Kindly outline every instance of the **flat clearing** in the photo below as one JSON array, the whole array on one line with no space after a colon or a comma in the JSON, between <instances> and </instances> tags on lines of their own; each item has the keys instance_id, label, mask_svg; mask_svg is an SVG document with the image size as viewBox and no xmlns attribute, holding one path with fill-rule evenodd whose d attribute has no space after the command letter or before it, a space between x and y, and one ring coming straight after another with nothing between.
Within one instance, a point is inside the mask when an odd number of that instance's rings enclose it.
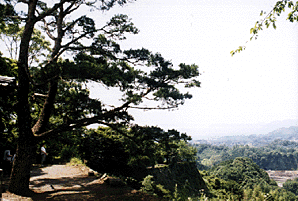
<instances>
[{"instance_id":1,"label":"flat clearing","mask_svg":"<svg viewBox=\"0 0 298 201\"><path fill-rule=\"evenodd\" d=\"M35 168L31 171L30 188L33 192L33 196L27 197L19 196L5 191L2 195L2 201L15 200L21 201L36 200L96 200L117 201L121 200L125 201L136 201L140 200L147 201L157 201L162 199L142 193L127 186L115 187L109 185L105 182L108 177L102 178L95 176L88 176L89 167L84 166L51 165L43 168ZM6 178L6 183L8 182L8 178Z\"/></svg>"},{"instance_id":2,"label":"flat clearing","mask_svg":"<svg viewBox=\"0 0 298 201\"><path fill-rule=\"evenodd\" d=\"M293 179L298 177L298 171L288 171L290 170L282 171L276 171L268 170L270 171L266 171L269 175L269 177L277 182L279 187L282 187L284 182L285 182L289 179Z\"/></svg>"}]
</instances>

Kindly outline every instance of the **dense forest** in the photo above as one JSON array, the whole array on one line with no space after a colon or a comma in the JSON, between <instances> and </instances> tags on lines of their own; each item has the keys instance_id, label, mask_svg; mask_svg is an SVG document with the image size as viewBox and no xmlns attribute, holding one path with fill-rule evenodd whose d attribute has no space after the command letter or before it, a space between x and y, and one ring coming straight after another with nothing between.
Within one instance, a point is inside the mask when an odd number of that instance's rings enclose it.
<instances>
[{"instance_id":1,"label":"dense forest","mask_svg":"<svg viewBox=\"0 0 298 201\"><path fill-rule=\"evenodd\" d=\"M298 142L296 142L297 134L297 127L291 127L289 128L283 128L272 132L267 135L251 136L242 137L241 142L238 136L223 137L219 139L211 140L206 144L194 142L193 146L198 149L198 159L201 164L207 167L210 167L223 161L233 159L237 157L246 157L251 159L258 165L263 169L268 170L296 170L298 162ZM236 140L238 137L239 141ZM233 144L230 143L232 140Z\"/></svg>"},{"instance_id":2,"label":"dense forest","mask_svg":"<svg viewBox=\"0 0 298 201\"><path fill-rule=\"evenodd\" d=\"M228 199L237 200L298 200L298 191L297 193L298 181L296 177L294 180L288 180L284 183L282 188L278 187L275 181L269 178L265 170L297 170L298 158L297 127L292 127L288 128L281 128L266 135L234 136L228 136L216 139L192 141L191 145L197 149L197 165L209 190L209 198L216 200L224 200Z\"/></svg>"},{"instance_id":3,"label":"dense forest","mask_svg":"<svg viewBox=\"0 0 298 201\"><path fill-rule=\"evenodd\" d=\"M245 200L249 201L262 200L276 200L293 201L298 199L298 195L295 190L295 186L298 183L294 181L287 181L284 185L286 186L282 188L277 186L276 182L270 179L267 173L257 165L250 159L241 157L238 157L234 159L222 162L208 170L202 171L203 178L207 185L209 190L208 198L211 198L208 200Z\"/></svg>"}]
</instances>

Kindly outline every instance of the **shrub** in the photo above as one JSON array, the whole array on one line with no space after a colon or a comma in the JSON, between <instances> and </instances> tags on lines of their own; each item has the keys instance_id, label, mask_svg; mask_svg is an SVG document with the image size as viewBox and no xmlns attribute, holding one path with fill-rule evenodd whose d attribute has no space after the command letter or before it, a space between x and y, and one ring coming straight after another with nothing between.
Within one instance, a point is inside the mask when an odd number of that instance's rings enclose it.
<instances>
[{"instance_id":1,"label":"shrub","mask_svg":"<svg viewBox=\"0 0 298 201\"><path fill-rule=\"evenodd\" d=\"M169 198L171 197L171 193L170 191L166 189L160 184L156 184L154 180L152 175L147 175L144 179L142 183L141 191L142 191L151 195L156 195L160 197Z\"/></svg>"},{"instance_id":2,"label":"shrub","mask_svg":"<svg viewBox=\"0 0 298 201\"><path fill-rule=\"evenodd\" d=\"M79 158L75 157L71 158L70 162L67 164L72 166L77 165L85 165L83 161Z\"/></svg>"},{"instance_id":3,"label":"shrub","mask_svg":"<svg viewBox=\"0 0 298 201\"><path fill-rule=\"evenodd\" d=\"M142 186L144 187L141 187L141 191L145 192L152 195L154 194L154 188L155 184L154 184L155 182L151 180L153 180L153 176L151 175L147 175L149 176L146 176L142 182Z\"/></svg>"},{"instance_id":4,"label":"shrub","mask_svg":"<svg viewBox=\"0 0 298 201\"><path fill-rule=\"evenodd\" d=\"M70 158L77 157L79 156L77 148L75 146L71 146L67 145L68 146L63 147L60 153L60 159L63 161L69 161L72 159Z\"/></svg>"},{"instance_id":5,"label":"shrub","mask_svg":"<svg viewBox=\"0 0 298 201\"><path fill-rule=\"evenodd\" d=\"M295 180L288 180L283 184L283 188L289 191L290 191L296 195L298 195L298 178L293 179Z\"/></svg>"}]
</instances>

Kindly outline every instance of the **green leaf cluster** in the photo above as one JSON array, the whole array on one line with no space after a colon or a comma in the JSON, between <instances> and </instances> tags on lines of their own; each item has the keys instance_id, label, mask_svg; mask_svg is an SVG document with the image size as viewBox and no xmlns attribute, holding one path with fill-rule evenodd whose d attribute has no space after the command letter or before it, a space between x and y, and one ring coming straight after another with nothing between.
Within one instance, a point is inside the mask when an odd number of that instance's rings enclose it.
<instances>
[{"instance_id":1,"label":"green leaf cluster","mask_svg":"<svg viewBox=\"0 0 298 201\"><path fill-rule=\"evenodd\" d=\"M9 85L0 84L0 143L1 151L6 147L11 147L11 148L15 147L17 135L16 122L17 118L16 117L16 109L17 99L15 94L16 90L16 82ZM0 75L7 77L13 77L17 76L17 72L18 68L15 60L3 57L0 52Z\"/></svg>"},{"instance_id":2,"label":"green leaf cluster","mask_svg":"<svg viewBox=\"0 0 298 201\"><path fill-rule=\"evenodd\" d=\"M292 192L293 193L297 196L298 196L298 178L296 178L292 180L288 180L283 184L283 188L287 190Z\"/></svg>"},{"instance_id":3,"label":"green leaf cluster","mask_svg":"<svg viewBox=\"0 0 298 201\"><path fill-rule=\"evenodd\" d=\"M17 17L16 19L17 13L14 9L14 7L13 5L9 3L5 4L0 3L0 32L1 32L6 28L8 27L12 29L17 29L20 22L20 21Z\"/></svg>"},{"instance_id":4,"label":"green leaf cluster","mask_svg":"<svg viewBox=\"0 0 298 201\"><path fill-rule=\"evenodd\" d=\"M257 39L258 37L259 32L262 31L264 26L268 29L272 24L272 26L275 30L277 28L276 24L277 18L278 17L284 12L288 12L288 15L287 20L288 20L293 23L298 21L298 1L282 0L281 1L277 1L273 8L270 12L267 13L262 10L259 15L264 18L256 22L254 27L250 29L250 34L253 34L252 35L249 40ZM237 53L239 53L244 50L245 50L245 46L239 46L239 48L230 52L231 56L233 56Z\"/></svg>"}]
</instances>

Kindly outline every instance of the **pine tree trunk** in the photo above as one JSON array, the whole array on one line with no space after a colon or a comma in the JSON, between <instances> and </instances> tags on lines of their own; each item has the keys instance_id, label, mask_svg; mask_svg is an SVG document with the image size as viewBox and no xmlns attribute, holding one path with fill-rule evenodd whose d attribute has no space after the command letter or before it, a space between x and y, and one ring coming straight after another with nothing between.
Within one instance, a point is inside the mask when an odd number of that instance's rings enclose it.
<instances>
[{"instance_id":1,"label":"pine tree trunk","mask_svg":"<svg viewBox=\"0 0 298 201\"><path fill-rule=\"evenodd\" d=\"M21 195L26 195L29 191L30 172L32 164L32 160L35 149L36 151L34 136L31 129L32 121L30 112L31 112L29 104L29 78L27 72L28 66L27 68L26 62L18 62L18 68L19 66L18 72L19 76L17 100L18 100L17 107L18 121L17 119L19 133L16 156L14 162L10 180L9 189L10 192ZM22 56L20 56L20 60L22 61Z\"/></svg>"},{"instance_id":2,"label":"pine tree trunk","mask_svg":"<svg viewBox=\"0 0 298 201\"><path fill-rule=\"evenodd\" d=\"M28 2L28 14L26 23L22 37L20 45L20 50L18 62L18 87L17 98L18 132L18 141L16 157L14 161L13 167L12 171L8 190L13 193L20 195L26 195L30 192L29 188L30 174L34 152L36 150L34 136L31 129L32 123L31 112L29 104L30 78L29 70L28 65L28 55L29 45L33 31L34 26L36 22L34 16L36 8L37 0L33 0Z\"/></svg>"},{"instance_id":3,"label":"pine tree trunk","mask_svg":"<svg viewBox=\"0 0 298 201\"><path fill-rule=\"evenodd\" d=\"M19 75L18 98L18 127L19 135L17 147L16 157L14 161L13 168L10 180L9 191L13 193L22 195L28 193L29 191L30 172L32 164L32 160L35 149L36 151L35 144L36 144L34 138L31 128L32 121L31 118L29 103L28 99L29 89L29 82L27 74L26 76L25 68L20 68L21 64L19 67Z\"/></svg>"},{"instance_id":4,"label":"pine tree trunk","mask_svg":"<svg viewBox=\"0 0 298 201\"><path fill-rule=\"evenodd\" d=\"M32 168L32 164L34 156L34 151L36 150L35 145L34 139L32 138L32 134L31 129L25 134L21 134L24 136L29 136L27 137L29 138L25 139L23 137L19 139L16 156L13 166L13 168L10 180L9 189L10 192L20 195L27 195L30 193L29 186L30 176L30 172Z\"/></svg>"}]
</instances>

